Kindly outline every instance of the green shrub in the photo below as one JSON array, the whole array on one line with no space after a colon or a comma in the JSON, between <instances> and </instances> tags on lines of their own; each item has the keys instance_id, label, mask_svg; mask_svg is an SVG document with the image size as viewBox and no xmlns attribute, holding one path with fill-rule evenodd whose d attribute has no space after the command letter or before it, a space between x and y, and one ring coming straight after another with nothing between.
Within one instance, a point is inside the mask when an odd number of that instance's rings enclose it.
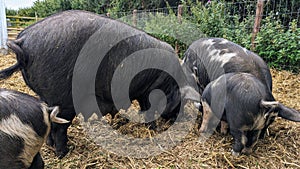
<instances>
[{"instance_id":1,"label":"green shrub","mask_svg":"<svg viewBox=\"0 0 300 169\"><path fill-rule=\"evenodd\" d=\"M279 21L273 21L271 17L267 17L261 27L260 31L257 36L256 41L256 45L255 52L259 55L272 67L279 69L286 69L294 71L299 72L300 68L300 28L297 28L296 21L291 22L288 30L284 29L284 28Z\"/></svg>"},{"instance_id":2,"label":"green shrub","mask_svg":"<svg viewBox=\"0 0 300 169\"><path fill-rule=\"evenodd\" d=\"M145 12L136 14L138 19L136 27L146 32L154 37L170 44L174 49L177 45L177 50L179 57L183 57L182 56L188 46L194 41L202 37L206 36L201 32L196 24L194 24L188 20L182 18L181 23L179 23L178 19L174 12L169 8L169 14L161 13L157 12L155 13ZM129 16L122 17L118 19L130 25L134 24L132 23L132 15L127 15Z\"/></svg>"},{"instance_id":3,"label":"green shrub","mask_svg":"<svg viewBox=\"0 0 300 169\"><path fill-rule=\"evenodd\" d=\"M139 17L137 27L145 31L155 37L170 44L175 48L176 44L179 48L179 56L182 56L188 46L194 41L202 37L223 37L248 49L251 47L251 42L252 30L254 22L254 15L248 15L248 17L244 17L242 21L239 15L230 16L225 2L220 2L213 1L209 4L203 5L200 1L193 2L190 0L183 2L185 6L182 21L183 22L179 23L177 17L173 11L169 9L169 14L155 13L145 15L146 17ZM257 36L255 41L256 47L253 51L260 56L272 67L279 69L285 69L299 72L300 68L300 28L297 28L297 22L295 21L291 22L289 29L284 28L280 22L271 14L271 16L263 19L262 22L260 31ZM131 24L132 22L132 15L122 20ZM249 12L254 6L248 6Z\"/></svg>"},{"instance_id":4,"label":"green shrub","mask_svg":"<svg viewBox=\"0 0 300 169\"><path fill-rule=\"evenodd\" d=\"M191 2L187 2L186 4L190 6L191 13L191 17L189 17L190 21L197 24L199 29L205 34L209 37L222 37L224 29L226 26L227 18L228 20L225 10L225 6L223 2L210 1L212 2L204 6L201 2L197 1L195 3Z\"/></svg>"},{"instance_id":5,"label":"green shrub","mask_svg":"<svg viewBox=\"0 0 300 169\"><path fill-rule=\"evenodd\" d=\"M177 18L174 13L168 15L160 14L162 13L158 13L154 15L150 14L150 19L145 23L145 27L141 29L143 29L148 33L159 39L168 43L174 47L174 49L177 44L178 49L178 53L181 58L183 54L189 45L194 41L200 38L205 36L197 26L198 25L194 24L187 20L183 18L180 23L179 23Z\"/></svg>"},{"instance_id":6,"label":"green shrub","mask_svg":"<svg viewBox=\"0 0 300 169\"><path fill-rule=\"evenodd\" d=\"M230 25L229 25L223 29L223 35L220 37L222 37L229 40L246 48L249 49L251 48L251 33L252 29L249 28L249 24L250 25L255 21L253 21L254 19L253 18L249 18L244 20L241 22L239 22L239 20L238 16L233 16L232 21L233 19L233 23Z\"/></svg>"}]
</instances>

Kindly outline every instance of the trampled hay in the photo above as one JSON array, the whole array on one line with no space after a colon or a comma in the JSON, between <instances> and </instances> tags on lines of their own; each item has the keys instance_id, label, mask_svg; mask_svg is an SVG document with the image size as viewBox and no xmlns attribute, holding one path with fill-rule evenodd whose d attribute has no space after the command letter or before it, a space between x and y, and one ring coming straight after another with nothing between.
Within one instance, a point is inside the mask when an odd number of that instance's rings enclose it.
<instances>
[{"instance_id":1,"label":"trampled hay","mask_svg":"<svg viewBox=\"0 0 300 169\"><path fill-rule=\"evenodd\" d=\"M45 162L45 168L54 169L69 169L116 168L124 169L122 168L269 168L300 168L300 123L292 122L277 118L275 122L269 127L268 134L263 140L259 140L258 144L254 147L254 153L248 156L243 155L238 157L232 156L230 152L232 144L232 138L229 134L223 135L219 133L215 133L204 142L199 141L200 136L198 132L199 124L200 120L198 120L184 140L171 149L164 149L161 154L144 159L138 159L130 157L119 156L102 148L92 141L86 133L86 129L80 122L80 118L75 118L72 125L68 131L70 152L62 159L58 159L55 155L53 149L44 144L41 151ZM286 105L299 111L300 109L300 74L295 75L287 71L278 71L272 69L273 83L273 93L276 99ZM132 123L124 118L119 114L126 113L136 113L139 105L135 102L129 110L120 112L113 120L110 115L105 116L103 120L107 122L120 133L141 138L150 138L156 135L157 131L151 130L147 125ZM0 81L0 87L16 90L36 96L25 84L20 72L18 72L8 79ZM16 60L14 55L8 55L6 56L0 56L0 68L1 70L15 63ZM170 126L170 122L158 121L159 130L165 130ZM185 108L186 113L192 113L198 110L193 105L189 104ZM114 149L118 150L118 146Z\"/></svg>"}]
</instances>

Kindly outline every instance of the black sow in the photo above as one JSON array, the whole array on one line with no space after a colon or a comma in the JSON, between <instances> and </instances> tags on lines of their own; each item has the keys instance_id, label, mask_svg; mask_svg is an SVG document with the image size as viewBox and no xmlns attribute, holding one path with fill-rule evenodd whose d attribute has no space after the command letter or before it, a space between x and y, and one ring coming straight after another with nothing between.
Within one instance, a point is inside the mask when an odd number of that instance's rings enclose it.
<instances>
[{"instance_id":1,"label":"black sow","mask_svg":"<svg viewBox=\"0 0 300 169\"><path fill-rule=\"evenodd\" d=\"M59 106L61 112L58 116L70 121L74 118L76 114L73 102L72 91L72 86L73 72L76 61L79 57L81 51L89 40L94 38L99 43L94 43L101 46L107 45L106 41L99 42L100 38L94 37L95 33L102 35L111 34L105 38L118 38L117 36L121 31L133 35L119 40L116 45L112 45L110 50L106 53L101 51L97 53L105 53L105 57L99 66L97 71L96 80L88 84L95 84L95 89L93 91L102 114L110 113L113 115L118 111L113 102L111 84L115 70L128 56L138 51L149 49L159 49L171 53L175 53L173 48L168 44L160 41L150 36L143 32L118 21L85 11L66 11L51 16L28 27L20 33L15 41L11 41L7 44L16 54L18 62L13 66L6 69L0 72L1 79L9 77L14 72L20 69L27 85L44 101L50 106ZM189 91L187 86L181 90L182 86L178 85L174 79L165 72L157 69L146 69L137 75L130 85L129 96L131 100L137 100L140 104L142 111L150 109L151 105L148 98L152 90L159 89L165 93L167 102L166 106L162 115L163 118L170 118L179 111L182 94ZM67 129L71 123L61 125L53 123L47 144L56 147L56 155L62 157L68 152L67 143ZM177 63L159 63L165 68L169 67L177 75L183 73L176 55L173 56ZM121 68L125 76L132 71L130 67L125 65ZM149 58L144 60L138 65L148 65ZM101 32L103 27L109 27L109 32ZM92 76L88 72L81 79ZM86 101L86 98L82 98L81 101ZM89 107L88 103L82 106ZM156 103L161 103L157 99Z\"/></svg>"}]
</instances>

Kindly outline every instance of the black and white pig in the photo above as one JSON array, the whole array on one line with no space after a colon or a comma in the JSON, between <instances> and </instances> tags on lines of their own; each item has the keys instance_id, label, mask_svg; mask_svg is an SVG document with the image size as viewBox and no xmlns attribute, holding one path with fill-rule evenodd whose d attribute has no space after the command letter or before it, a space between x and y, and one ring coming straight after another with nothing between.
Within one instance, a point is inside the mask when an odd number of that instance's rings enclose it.
<instances>
[{"instance_id":1,"label":"black and white pig","mask_svg":"<svg viewBox=\"0 0 300 169\"><path fill-rule=\"evenodd\" d=\"M0 159L0 169L19 169L23 168L36 169L40 169L44 168L44 163L39 152L50 131L50 120L59 123L67 123L68 121L56 117L57 113L59 112L58 107L48 108L45 103L42 102L34 97L28 95L20 92L4 89L0 89Z\"/></svg>"},{"instance_id":2,"label":"black and white pig","mask_svg":"<svg viewBox=\"0 0 300 169\"><path fill-rule=\"evenodd\" d=\"M201 38L191 44L185 53L182 66L187 76L189 81L199 92L201 94L207 85L212 81L227 73L238 72L242 72L249 73L253 75L261 81L266 86L266 90L272 91L272 77L268 66L261 57L254 53L234 43L222 38ZM267 123L265 127L261 133L260 137L263 138L268 127L274 120L274 118ZM202 106L197 105L201 111Z\"/></svg>"},{"instance_id":3,"label":"black and white pig","mask_svg":"<svg viewBox=\"0 0 300 169\"><path fill-rule=\"evenodd\" d=\"M272 77L268 66L261 57L243 47L225 39L221 38L202 38L192 43L184 54L183 63L183 67L185 68L185 72L189 78L190 83L196 81L199 88L200 95L206 86L212 81L216 79L222 75L226 73L239 72L243 72L252 74L262 81L266 85L271 92L272 90Z\"/></svg>"},{"instance_id":4,"label":"black and white pig","mask_svg":"<svg viewBox=\"0 0 300 169\"><path fill-rule=\"evenodd\" d=\"M121 40L107 52L100 51L96 54L101 53L105 53L105 57L101 63L97 71L96 80L88 83L89 84L95 83L95 90L92 91L96 96L98 104L102 114L110 113L113 115L118 111L114 104L111 92L111 82L116 69L127 56L139 51L150 49L157 49L170 52L175 54L174 49L168 44L160 41L152 37L141 31L121 22L92 13L84 11L65 11L46 18L28 27L19 34L16 40L8 42L9 48L15 51L18 63L0 72L0 79L8 78L15 71L20 70L27 85L35 92L50 106L59 106L61 112L58 116L70 121L76 116L73 102L72 91L72 82L74 66L82 49L90 38L95 38L95 48L110 44L103 39L93 36L96 32L100 35L107 34L101 32L103 27L109 27L109 38L118 38L118 34L121 32L134 35ZM148 110L151 106L148 98L152 90L159 89L164 92L167 102L166 106L161 116L167 119L175 116L179 112L182 96L187 96L191 93L197 94L197 92L187 86L185 87L176 83L176 80L163 70L153 69L145 69L136 76L130 85L129 94L130 100L138 100L142 111ZM67 129L71 123L61 125L53 122L50 136L47 143L55 147L57 156L62 157L68 152L67 143ZM175 62L160 63L163 67L171 69L174 74L184 76L177 57L174 55ZM132 68L126 65L121 67L125 78ZM145 59L137 64L146 66L150 59ZM81 98L83 102L87 100L86 98ZM85 74L86 78L92 75ZM79 88L78 91L83 90L83 88ZM157 99L156 102L161 103ZM87 67L80 69L83 70Z\"/></svg>"},{"instance_id":5,"label":"black and white pig","mask_svg":"<svg viewBox=\"0 0 300 169\"><path fill-rule=\"evenodd\" d=\"M300 114L297 110L287 107L276 101L266 85L254 75L247 73L228 73L221 76L208 84L203 92L201 100L203 108L203 121L200 130L202 132L211 132L220 120L228 123L229 130L234 139L234 142L232 151L233 155L238 155L242 153L248 154L252 152L252 148L256 144L259 137L266 124L275 117L278 116L288 120L300 122Z\"/></svg>"}]
</instances>

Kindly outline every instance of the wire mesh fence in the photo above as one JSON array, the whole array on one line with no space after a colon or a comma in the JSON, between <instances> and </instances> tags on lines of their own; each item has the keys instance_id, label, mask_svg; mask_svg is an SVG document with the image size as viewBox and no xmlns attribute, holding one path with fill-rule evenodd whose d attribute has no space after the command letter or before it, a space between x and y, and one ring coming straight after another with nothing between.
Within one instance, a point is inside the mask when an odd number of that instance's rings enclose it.
<instances>
[{"instance_id":1,"label":"wire mesh fence","mask_svg":"<svg viewBox=\"0 0 300 169\"><path fill-rule=\"evenodd\" d=\"M262 17L265 18L269 16L273 17L273 20L279 20L285 28L289 28L289 23L294 20L297 22L297 26L300 27L300 0L263 0L264 2L263 13ZM224 6L224 16L229 17L229 21L237 17L241 23L244 19L254 18L255 14L257 1L242 1L234 2L234 0L231 2L217 2ZM178 6L174 7L170 7L153 9L141 10L137 10L137 13L150 13L154 14L158 13L162 13L166 15L173 13L177 15L178 11ZM119 18L133 14L133 10L123 12L114 12L109 15L115 19ZM193 6L185 6L185 13L191 17L193 17L190 9ZM210 7L209 6L210 1L202 5L206 7ZM252 30L253 25L249 24L247 28ZM232 22L227 24L232 26Z\"/></svg>"},{"instance_id":2,"label":"wire mesh fence","mask_svg":"<svg viewBox=\"0 0 300 169\"><path fill-rule=\"evenodd\" d=\"M111 16L116 19L120 19L125 22L138 28L144 30L150 34L158 30L162 32L162 29L166 29L164 36L156 35L159 38L170 43L181 54L184 52L190 43L200 37L206 36L211 37L224 37L258 53L273 67L291 70L299 72L300 68L300 36L297 32L293 32L296 38L291 46L280 50L276 51L276 46L280 46L279 42L275 45L270 43L269 45L273 46L272 51L267 51L266 47L258 43L266 43L263 45L268 45L269 41L254 39L257 33L261 28L264 32L269 29L274 32L270 36L283 31L292 30L300 27L300 0L261 0L263 3L262 13L257 15L258 1L244 1L210 1L195 5L185 4L181 14L178 7L173 7L145 10L136 10L133 14L132 10L126 13L115 12ZM183 31L191 37L184 47L180 41ZM187 29L188 25L183 23L187 21L197 26L192 28L201 30L192 32ZM270 42L276 43L277 39L272 40L273 37L267 37ZM276 52L280 53L280 56L272 57L277 54L268 54L269 53ZM261 18L261 23L256 23L257 16ZM265 38L267 33L262 33L261 38ZM194 32L201 32L204 33L198 36ZM251 37L254 33L253 42L251 42ZM259 46L257 50L251 47ZM284 41L285 37L279 40ZM178 18L179 14L182 19ZM171 37L175 37L175 41ZM286 55L284 58L281 55ZM295 43L297 46L293 46Z\"/></svg>"},{"instance_id":3,"label":"wire mesh fence","mask_svg":"<svg viewBox=\"0 0 300 169\"><path fill-rule=\"evenodd\" d=\"M259 46L262 41L253 40L251 44L251 35L253 35L254 28L257 27L257 31L261 29L273 29L278 32L296 28L300 28L300 0L259 0L263 2L262 14L258 16L256 11L258 2L257 0L245 0L241 1L231 0L200 0L195 4L193 0L189 0L192 2L183 4L181 9L177 6L144 10L110 11L110 13L102 14L112 18L121 20L133 26L143 30L158 38L171 44L181 56L189 45L195 40L201 37L221 37L226 38L249 49L253 44ZM298 50L299 52L294 52L293 57L297 57L295 63L289 65L290 61L286 61L287 64L282 64L283 61L278 62L283 69L289 69L299 71L300 63L300 35L297 36L299 37L295 39L295 43L299 48L295 47L291 50ZM257 17L261 17L261 24L255 25L256 16ZM268 62L272 62L275 60L270 57L263 58ZM36 15L39 16L39 15L36 11ZM286 55L289 55L288 50ZM270 24L265 24L269 22ZM262 51L254 51L258 52Z\"/></svg>"}]
</instances>

